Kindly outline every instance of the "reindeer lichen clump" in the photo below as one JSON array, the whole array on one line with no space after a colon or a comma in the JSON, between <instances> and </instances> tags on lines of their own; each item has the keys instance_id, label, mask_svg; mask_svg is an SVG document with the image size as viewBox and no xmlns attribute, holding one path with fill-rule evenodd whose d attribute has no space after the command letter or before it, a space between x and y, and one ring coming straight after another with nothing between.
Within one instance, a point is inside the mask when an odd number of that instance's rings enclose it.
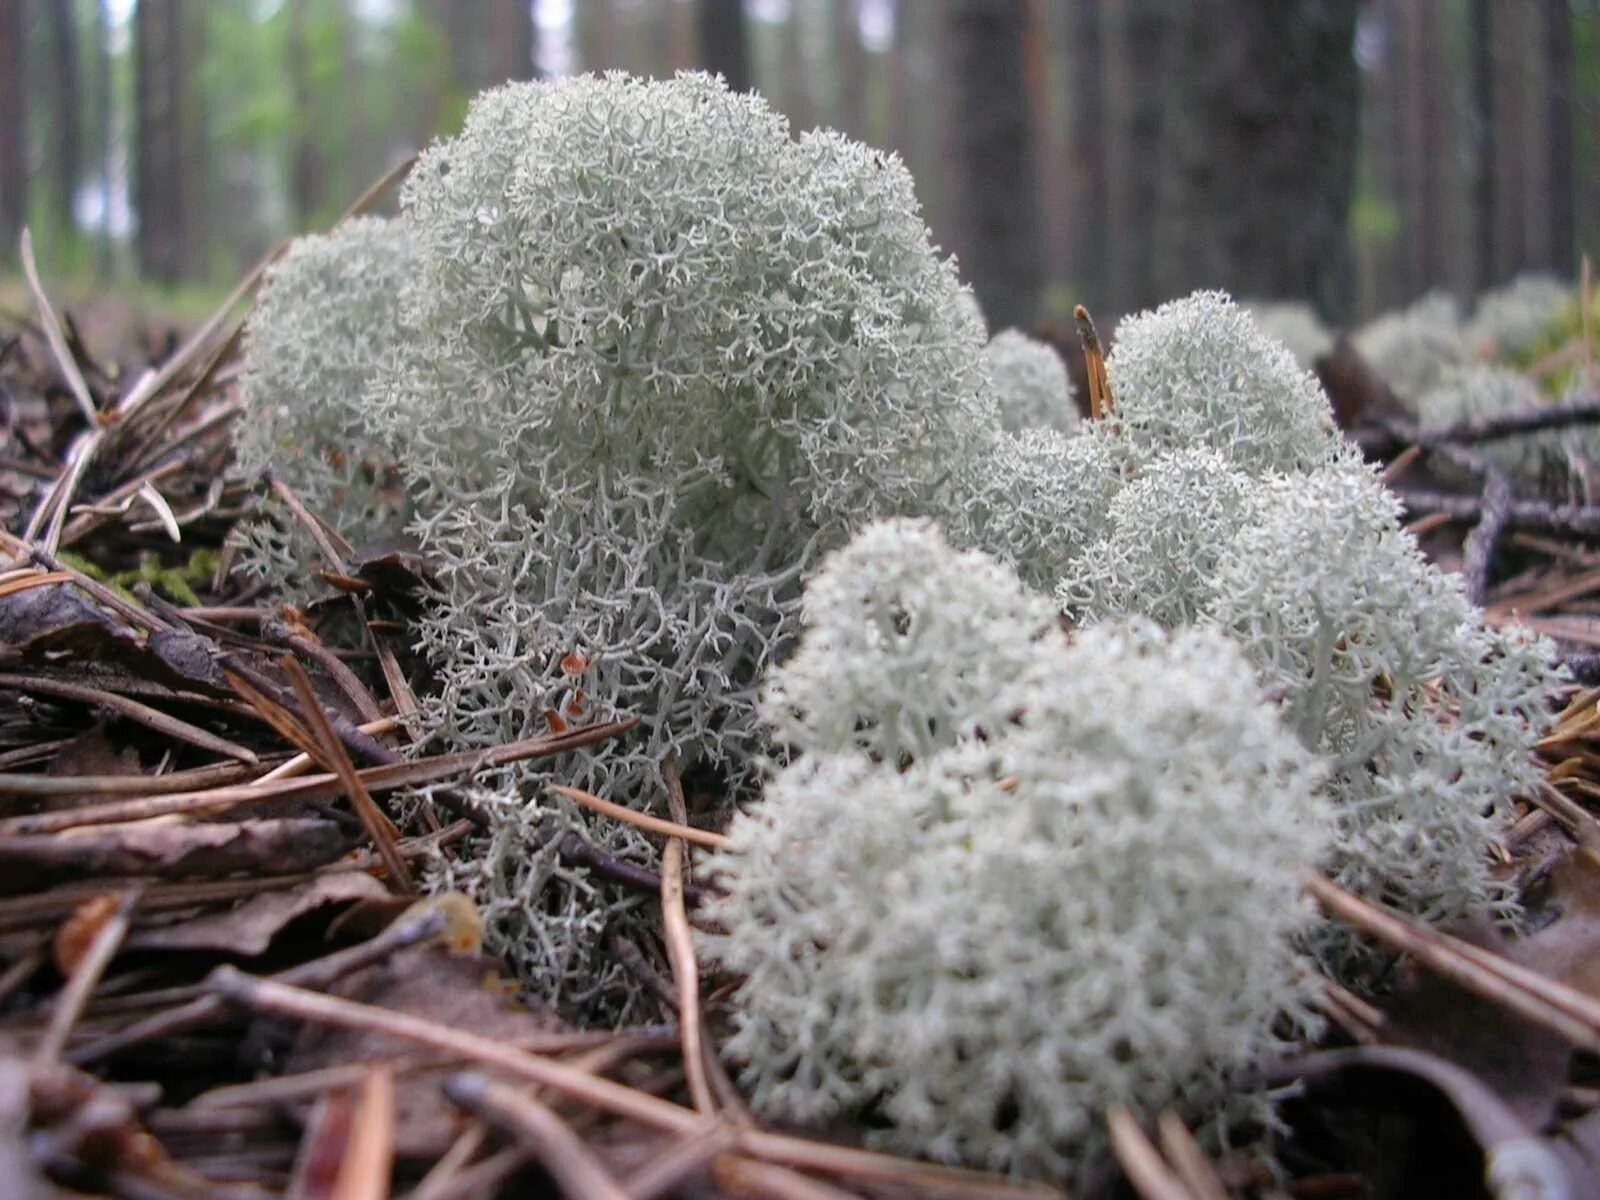
<instances>
[{"instance_id":1,"label":"reindeer lichen clump","mask_svg":"<svg viewBox=\"0 0 1600 1200\"><path fill-rule=\"evenodd\" d=\"M1210 1097L1286 1047L1293 1030L1311 1023L1307 967L1295 945L1314 918L1300 894L1300 866L1318 860L1327 837L1313 757L1280 724L1247 663L1220 633L1196 628L1168 636L1148 622L1103 625L1066 638L1047 607L1008 569L979 553L956 553L930 525L893 521L870 527L828 560L807 588L804 637L792 659L773 673L763 709L793 758L729 829L730 844L708 866L720 889L705 949L740 977L731 1052L762 1111L807 1122L876 1111L885 1144L937 1157L1052 1177L1078 1170L1104 1149L1102 1109L1116 1099L1151 1115L1170 1104Z\"/></svg>"},{"instance_id":2,"label":"reindeer lichen clump","mask_svg":"<svg viewBox=\"0 0 1600 1200\"><path fill-rule=\"evenodd\" d=\"M331 527L369 541L400 530L409 511L393 450L376 437L364 402L369 381L400 348L399 293L415 267L408 225L399 221L358 217L327 234L299 238L269 271L248 328L243 388L250 415L237 425L236 444L240 466L251 476L275 468ZM287 520L251 523L241 531L242 564L297 599L312 594L307 569L319 560L313 538L299 523Z\"/></svg>"},{"instance_id":3,"label":"reindeer lichen clump","mask_svg":"<svg viewBox=\"0 0 1600 1200\"><path fill-rule=\"evenodd\" d=\"M615 713L640 717L634 736L563 764L563 780L646 804L660 795L658 769L666 752L718 770L729 788L750 777L763 743L755 716L756 683L795 635L804 571L871 516L920 512L962 522L962 485L999 430L982 358L983 334L951 264L934 252L900 161L826 131L791 137L784 119L760 100L698 73L654 83L615 74L502 87L475 100L461 134L426 151L405 186L400 219L415 254L397 297L404 352L384 361L359 396L365 428L403 462L412 521L439 579L419 632L438 684L426 701L430 729L459 747L481 746ZM450 883L474 893L517 965L545 993L629 991L601 933L627 902L595 903L591 885L559 865L549 822L589 820L542 795L533 776L511 771L481 797L499 815L484 852L449 867ZM648 840L630 827L596 820L585 835L607 853L642 864L654 856Z\"/></svg>"},{"instance_id":4,"label":"reindeer lichen clump","mask_svg":"<svg viewBox=\"0 0 1600 1200\"><path fill-rule=\"evenodd\" d=\"M1103 535L1087 543L1056 589L1066 611L1084 621L1143 615L1177 627L1193 621L1221 628L1241 647L1268 691L1282 697L1288 725L1331 766L1326 792L1335 801L1336 831L1330 868L1347 885L1433 922L1507 910L1507 895L1489 873L1490 852L1511 798L1534 782L1533 744L1547 723L1559 679L1548 643L1515 630L1490 630L1462 592L1460 580L1428 564L1401 523L1395 499L1333 431L1327 400L1313 381L1220 294L1203 293L1125 322L1109 364L1124 447L1123 484L1109 503ZM1347 939L1330 939L1325 947L1332 965L1359 972L1362 957Z\"/></svg>"},{"instance_id":5,"label":"reindeer lichen clump","mask_svg":"<svg viewBox=\"0 0 1600 1200\"><path fill-rule=\"evenodd\" d=\"M1012 432L1048 428L1068 434L1078 427L1081 418L1065 365L1053 347L1014 329L1008 329L996 334L987 344L984 355L993 383L1003 429Z\"/></svg>"}]
</instances>

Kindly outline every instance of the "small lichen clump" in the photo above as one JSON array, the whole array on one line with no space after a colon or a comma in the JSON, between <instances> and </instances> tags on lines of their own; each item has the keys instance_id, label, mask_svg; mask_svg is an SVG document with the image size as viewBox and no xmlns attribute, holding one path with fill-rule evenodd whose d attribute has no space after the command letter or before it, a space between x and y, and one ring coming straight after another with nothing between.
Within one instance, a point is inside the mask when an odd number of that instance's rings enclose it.
<instances>
[{"instance_id":1,"label":"small lichen clump","mask_svg":"<svg viewBox=\"0 0 1600 1200\"><path fill-rule=\"evenodd\" d=\"M1312 370L1318 360L1334 348L1335 337L1310 304L1293 301L1243 301L1241 305L1266 335L1280 342L1288 349L1302 369Z\"/></svg>"},{"instance_id":2,"label":"small lichen clump","mask_svg":"<svg viewBox=\"0 0 1600 1200\"><path fill-rule=\"evenodd\" d=\"M357 217L327 234L299 238L269 271L248 328L243 389L250 416L236 425L237 460L248 475L259 475L271 466L290 481L301 499L335 530L373 540L401 529L408 511L393 452L376 437L363 402L368 382L400 346L399 292L414 270L413 244L404 222ZM294 520L250 524L242 530L243 565L295 596L308 595L307 568L321 559L308 532Z\"/></svg>"},{"instance_id":3,"label":"small lichen clump","mask_svg":"<svg viewBox=\"0 0 1600 1200\"><path fill-rule=\"evenodd\" d=\"M1490 874L1490 853L1513 797L1537 781L1531 746L1547 724L1559 674L1552 669L1550 645L1518 629L1490 630L1463 595L1460 579L1429 564L1400 524L1398 503L1370 470L1343 465L1268 482L1261 502L1270 518L1243 527L1220 558L1205 614L1241 645L1267 687L1283 694L1286 723L1330 760L1329 792L1336 806L1335 878L1364 894L1434 923L1506 910L1507 892ZM1356 967L1347 938L1328 944L1334 960Z\"/></svg>"},{"instance_id":4,"label":"small lichen clump","mask_svg":"<svg viewBox=\"0 0 1600 1200\"><path fill-rule=\"evenodd\" d=\"M1468 339L1481 356L1518 360L1529 351L1557 318L1575 302L1574 290L1564 282L1549 275L1525 274L1517 277L1503 287L1487 292L1480 297L1467 331Z\"/></svg>"},{"instance_id":5,"label":"small lichen clump","mask_svg":"<svg viewBox=\"0 0 1600 1200\"><path fill-rule=\"evenodd\" d=\"M1482 364L1448 371L1415 402L1416 415L1424 426L1446 426L1477 418L1537 407L1542 399L1537 385L1526 375L1506 367ZM1573 430L1546 430L1490 440L1473 449L1514 478L1537 488L1557 482L1565 475L1573 451L1593 455L1600 447L1600 437ZM1436 464L1436 469L1465 483L1477 483L1477 477L1445 460Z\"/></svg>"},{"instance_id":6,"label":"small lichen clump","mask_svg":"<svg viewBox=\"0 0 1600 1200\"><path fill-rule=\"evenodd\" d=\"M741 976L732 1053L761 1110L809 1122L873 1109L888 1125L881 1142L936 1157L1054 1177L1080 1168L1103 1149L1102 1109L1115 1099L1150 1115L1173 1102L1214 1101L1247 1068L1285 1050L1293 1029L1308 1022L1308 981L1294 940L1311 924L1297 871L1320 856L1326 837L1315 763L1262 698L1251 668L1221 634L1200 629L1167 636L1148 623L1098 626L1069 640L1014 574L978 553L956 554L930 526L904 522L873 526L828 561L807 590L806 633L792 660L774 673L765 708L795 759L769 782L763 800L733 821L729 846L709 864L722 890L708 914L722 932L704 939L709 954Z\"/></svg>"},{"instance_id":7,"label":"small lichen clump","mask_svg":"<svg viewBox=\"0 0 1600 1200\"><path fill-rule=\"evenodd\" d=\"M1321 389L1219 294L1200 294L1126 322L1109 363L1126 454L1101 534L1085 543L1055 591L1068 614L1088 622L1138 614L1174 627L1197 621L1222 628L1241 646L1267 690L1282 697L1288 724L1333 766L1327 789L1338 817L1332 868L1347 885L1430 921L1503 910L1506 896L1489 875L1489 853L1510 798L1533 782L1532 746L1547 721L1558 678L1546 643L1518 633L1488 630L1456 579L1429 565L1400 523L1398 506L1376 477L1335 435ZM1256 418L1236 421L1237 437L1197 446L1189 432L1224 426L1228 406L1242 406ZM1324 949L1332 967L1359 972L1361 955L1348 939L1329 938Z\"/></svg>"},{"instance_id":8,"label":"small lichen clump","mask_svg":"<svg viewBox=\"0 0 1600 1200\"><path fill-rule=\"evenodd\" d=\"M987 344L984 355L994 386L1002 427L1010 433L1047 427L1068 434L1079 426L1081 418L1065 365L1054 348L1015 329L1007 329L996 334Z\"/></svg>"},{"instance_id":9,"label":"small lichen clump","mask_svg":"<svg viewBox=\"0 0 1600 1200\"><path fill-rule=\"evenodd\" d=\"M1135 445L1150 453L1200 446L1208 446L1248 472L1303 470L1327 462L1338 442L1332 411L1315 377L1300 366L1283 345L1270 338L1224 292L1202 292L1123 319L1107 366L1115 392L1118 424Z\"/></svg>"},{"instance_id":10,"label":"small lichen clump","mask_svg":"<svg viewBox=\"0 0 1600 1200\"><path fill-rule=\"evenodd\" d=\"M1442 293L1430 293L1406 308L1374 319L1355 333L1353 340L1356 350L1402 401L1412 402L1432 387L1448 369L1469 364L1473 358L1470 342L1463 329L1456 300Z\"/></svg>"}]
</instances>

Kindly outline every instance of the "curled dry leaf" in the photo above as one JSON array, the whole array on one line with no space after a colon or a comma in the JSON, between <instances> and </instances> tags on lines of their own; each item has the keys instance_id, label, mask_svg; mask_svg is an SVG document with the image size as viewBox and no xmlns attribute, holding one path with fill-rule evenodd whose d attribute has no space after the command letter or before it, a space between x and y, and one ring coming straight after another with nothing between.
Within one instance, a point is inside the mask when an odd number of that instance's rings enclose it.
<instances>
[{"instance_id":1,"label":"curled dry leaf","mask_svg":"<svg viewBox=\"0 0 1600 1200\"><path fill-rule=\"evenodd\" d=\"M122 899L121 893L108 893L93 898L80 905L63 924L55 936L52 947L55 964L63 976L72 975L107 920L117 911Z\"/></svg>"},{"instance_id":2,"label":"curled dry leaf","mask_svg":"<svg viewBox=\"0 0 1600 1200\"><path fill-rule=\"evenodd\" d=\"M486 968L496 965L480 956L447 954L434 947L416 947L346 979L332 991L344 997L446 1024L509 1044L535 1035L563 1032L568 1028L552 1014L518 1005L483 987ZM407 1158L435 1158L444 1152L460 1129L460 1114L439 1092L439 1080L449 1067L440 1070L406 1074L398 1080L395 1102L395 1154ZM382 1059L393 1053L394 1043L385 1036L306 1026L284 1070L289 1073Z\"/></svg>"},{"instance_id":3,"label":"curled dry leaf","mask_svg":"<svg viewBox=\"0 0 1600 1200\"><path fill-rule=\"evenodd\" d=\"M135 933L128 941L129 948L169 950L212 950L252 957L266 952L274 937L289 923L306 914L329 905L381 898L389 895L382 883L364 872L351 871L325 874L296 889L260 894L229 911L197 917L174 926Z\"/></svg>"}]
</instances>

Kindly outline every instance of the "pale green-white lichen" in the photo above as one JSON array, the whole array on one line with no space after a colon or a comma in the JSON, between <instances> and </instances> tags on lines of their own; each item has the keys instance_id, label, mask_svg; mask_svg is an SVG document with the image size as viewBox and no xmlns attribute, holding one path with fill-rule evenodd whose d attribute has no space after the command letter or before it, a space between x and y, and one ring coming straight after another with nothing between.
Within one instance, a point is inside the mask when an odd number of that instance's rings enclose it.
<instances>
[{"instance_id":1,"label":"pale green-white lichen","mask_svg":"<svg viewBox=\"0 0 1600 1200\"><path fill-rule=\"evenodd\" d=\"M1281 343L1288 349L1302 369L1312 370L1319 359L1331 351L1335 343L1334 334L1323 322L1311 305L1296 301L1241 301L1241 307L1246 310L1264 334Z\"/></svg>"},{"instance_id":2,"label":"pale green-white lichen","mask_svg":"<svg viewBox=\"0 0 1600 1200\"><path fill-rule=\"evenodd\" d=\"M271 466L291 485L313 513L335 529L359 541L376 540L401 530L408 510L393 451L375 433L364 402L366 383L400 346L399 292L414 270L409 227L397 221L357 217L325 235L299 238L268 272L247 328L244 355L243 395L249 411L235 426L238 461L247 474L258 475ZM310 595L309 568L323 563L313 537L288 514L242 526L238 540L241 564L297 599Z\"/></svg>"},{"instance_id":3,"label":"pale green-white lichen","mask_svg":"<svg viewBox=\"0 0 1600 1200\"><path fill-rule=\"evenodd\" d=\"M1300 867L1318 859L1327 837L1314 760L1281 725L1238 650L1214 630L1164 635L1149 623L1097 626L1068 641L1009 570L951 550L930 526L897 523L870 528L817 574L802 647L771 685L794 761L769 782L763 800L733 821L728 848L709 863L721 891L707 914L721 932L703 939L709 956L740 975L735 1034L728 1046L761 1111L806 1122L876 1112L885 1145L942 1158L1054 1177L1080 1170L1104 1149L1103 1108L1122 1100L1148 1116L1175 1102L1217 1103L1243 1071L1286 1050L1296 1029L1310 1023L1308 978L1295 941L1314 920L1300 894ZM837 705L825 722L786 719L797 695L809 706ZM904 687L879 688L880 672Z\"/></svg>"},{"instance_id":4,"label":"pale green-white lichen","mask_svg":"<svg viewBox=\"0 0 1600 1200\"><path fill-rule=\"evenodd\" d=\"M1488 358L1519 359L1531 349L1550 326L1575 300L1575 289L1553 276L1524 273L1502 287L1485 293L1481 296L1467 329L1468 340L1479 355Z\"/></svg>"},{"instance_id":5,"label":"pale green-white lichen","mask_svg":"<svg viewBox=\"0 0 1600 1200\"><path fill-rule=\"evenodd\" d=\"M1313 379L1285 364L1288 356L1248 327L1248 318L1214 294L1203 293L1127 323L1111 363L1125 451L1100 535L1084 543L1055 590L1066 612L1080 621L1139 614L1175 627L1193 621L1219 625L1239 642L1308 748L1328 757L1335 768L1328 787L1341 821L1332 867L1348 885L1431 921L1503 911L1505 896L1489 875L1490 850L1510 799L1532 782L1531 753L1559 684L1548 644L1516 634L1488 631L1454 579L1428 564L1400 523L1394 498L1325 423L1329 406ZM1229 405L1255 415L1235 422L1238 438L1209 446L1186 444L1175 433L1223 421ZM1348 940L1330 938L1325 949L1332 965L1358 975L1362 964Z\"/></svg>"},{"instance_id":6,"label":"pale green-white lichen","mask_svg":"<svg viewBox=\"0 0 1600 1200\"><path fill-rule=\"evenodd\" d=\"M1047 427L1068 434L1078 427L1081 417L1065 365L1054 348L1015 329L1007 329L996 334L987 344L984 355L992 380L1003 428L1011 433Z\"/></svg>"},{"instance_id":7,"label":"pale green-white lichen","mask_svg":"<svg viewBox=\"0 0 1600 1200\"><path fill-rule=\"evenodd\" d=\"M714 768L727 789L750 777L764 742L755 717L756 683L796 631L803 573L874 514L931 513L962 523L965 486L999 429L982 357L983 335L951 263L934 252L900 161L827 131L795 138L763 100L696 73L657 83L616 74L505 86L475 100L461 134L426 151L405 185L400 220L415 251L398 309L404 339L362 393L361 414L404 465L412 522L439 580L418 632L437 684L424 700L431 732L459 748L485 745L620 713L641 718L630 737L563 761L559 778L639 805L659 804L661 759L674 750L686 768ZM471 868L451 868L492 916L491 940L542 993L571 999L610 955L593 912L627 921L627 901L558 869L546 834L551 820L579 822L599 850L642 864L655 854L639 831L552 803L531 769L502 775L497 829Z\"/></svg>"},{"instance_id":8,"label":"pale green-white lichen","mask_svg":"<svg viewBox=\"0 0 1600 1200\"><path fill-rule=\"evenodd\" d=\"M1266 336L1225 293L1203 291L1122 320L1107 367L1116 400L1115 420L1137 456L1148 459L1170 451L1199 446L1209 447L1246 472L1307 469L1329 462L1340 444L1331 408L1317 380L1281 344Z\"/></svg>"},{"instance_id":9,"label":"pale green-white lichen","mask_svg":"<svg viewBox=\"0 0 1600 1200\"><path fill-rule=\"evenodd\" d=\"M1536 408L1543 398L1536 384L1523 373L1501 366L1483 364L1447 370L1436 384L1418 399L1414 409L1423 426L1447 426L1477 418ZM1573 451L1592 454L1600 447L1600 438L1573 430L1544 430L1486 441L1474 447L1479 454L1505 471L1508 475L1536 488L1558 482L1565 473ZM1434 465L1437 470L1462 482L1477 483L1477 476L1443 460Z\"/></svg>"},{"instance_id":10,"label":"pale green-white lichen","mask_svg":"<svg viewBox=\"0 0 1600 1200\"><path fill-rule=\"evenodd\" d=\"M1455 299L1442 293L1429 293L1404 309L1382 315L1356 331L1352 343L1365 361L1402 401L1413 402L1435 384L1447 370L1469 364L1474 356Z\"/></svg>"}]
</instances>

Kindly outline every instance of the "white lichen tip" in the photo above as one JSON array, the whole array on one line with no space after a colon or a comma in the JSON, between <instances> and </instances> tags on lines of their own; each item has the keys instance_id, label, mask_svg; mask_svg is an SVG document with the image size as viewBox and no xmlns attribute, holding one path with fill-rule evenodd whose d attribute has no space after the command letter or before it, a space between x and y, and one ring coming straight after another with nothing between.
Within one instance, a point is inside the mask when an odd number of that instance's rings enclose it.
<instances>
[{"instance_id":1,"label":"white lichen tip","mask_svg":"<svg viewBox=\"0 0 1600 1200\"><path fill-rule=\"evenodd\" d=\"M822 605L838 637L826 655L810 644L800 652L842 672L833 689L843 715L870 731L901 728L903 705L936 695L938 737L902 737L899 762L882 754L876 732L805 728L806 752L771 779L764 800L732 823L729 848L709 863L721 889L707 916L723 933L703 939L709 955L741 976L732 1054L762 1111L808 1122L869 1110L888 1126L879 1141L915 1153L1054 1178L1080 1170L1105 1149L1100 1114L1115 1099L1147 1112L1206 1096L1287 1047L1284 1035L1311 1023L1305 967L1295 943L1315 918L1299 895L1299 868L1319 858L1327 839L1314 762L1261 697L1252 669L1219 633L1197 629L1171 638L1147 623L1096 627L1069 643L1059 629L1002 623L1019 585L936 543L927 531L877 528L862 535L870 544L893 540L894 569L853 571L855 600ZM864 691L861 677L888 657L907 690ZM913 572L932 567L939 580L921 589Z\"/></svg>"},{"instance_id":2,"label":"white lichen tip","mask_svg":"<svg viewBox=\"0 0 1600 1200\"><path fill-rule=\"evenodd\" d=\"M1249 315L1222 292L1203 291L1122 320L1107 366L1116 399L1117 417L1128 438L1151 455L1192 446L1209 446L1246 472L1306 470L1330 461L1340 443L1329 402L1314 376L1300 367L1285 347L1261 332Z\"/></svg>"},{"instance_id":3,"label":"white lichen tip","mask_svg":"<svg viewBox=\"0 0 1600 1200\"><path fill-rule=\"evenodd\" d=\"M793 655L769 675L760 711L778 741L799 754L852 749L892 765L922 758L961 739L1003 726L1014 715L1017 688L1037 666L1039 640L1056 625L1049 603L1023 586L1013 571L983 553L954 551L933 523L901 520L872 524L827 559L805 589L802 641Z\"/></svg>"},{"instance_id":4,"label":"white lichen tip","mask_svg":"<svg viewBox=\"0 0 1600 1200\"><path fill-rule=\"evenodd\" d=\"M298 238L267 274L248 324L244 350L243 396L248 410L234 427L239 464L251 476L273 466L318 515L359 540L372 540L398 531L406 514L402 489L391 476L397 467L394 451L378 433L364 402L368 382L400 345L399 294L415 268L408 226L396 221L358 217L325 234ZM242 565L295 595L304 594L304 570L315 554L309 535L290 519L279 525L260 523L242 531Z\"/></svg>"},{"instance_id":5,"label":"white lichen tip","mask_svg":"<svg viewBox=\"0 0 1600 1200\"><path fill-rule=\"evenodd\" d=\"M1078 427L1081 417L1065 365L1053 347L1013 328L996 333L987 344L984 355L993 383L1003 429L1013 432L1041 428L1051 428L1068 434Z\"/></svg>"}]
</instances>

